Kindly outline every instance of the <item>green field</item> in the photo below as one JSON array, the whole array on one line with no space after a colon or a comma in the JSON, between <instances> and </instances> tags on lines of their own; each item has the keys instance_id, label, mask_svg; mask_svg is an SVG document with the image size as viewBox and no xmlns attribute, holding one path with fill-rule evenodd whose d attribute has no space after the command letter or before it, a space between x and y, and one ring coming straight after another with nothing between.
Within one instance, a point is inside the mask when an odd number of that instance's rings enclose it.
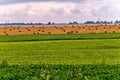
<instances>
[{"instance_id":1,"label":"green field","mask_svg":"<svg viewBox=\"0 0 120 80\"><path fill-rule=\"evenodd\" d=\"M72 34L70 35L34 35L28 35L10 36L4 36L0 37L1 42L0 43L0 61L5 60L7 60L9 64L36 64L40 63L51 64L100 64L104 62L104 63L109 64L119 64L120 62L120 42L119 38L118 38L120 34L85 34L85 37L83 34L79 35ZM111 36L115 38L113 39L109 39ZM36 36L37 40L35 41L33 41L35 38ZM71 39L69 40L65 40L69 38ZM58 40L61 39L63 40ZM1 41L3 40L4 42ZM12 40L13 42L10 41ZM116 35L116 39L115 37ZM82 38L84 39L81 39ZM99 39L100 38L102 39ZM50 40L51 39L53 40Z\"/></svg>"},{"instance_id":2,"label":"green field","mask_svg":"<svg viewBox=\"0 0 120 80\"><path fill-rule=\"evenodd\" d=\"M19 78L23 80L23 79L27 78L24 76L28 76L27 80L31 79L30 76L32 75L32 79L33 78L38 78L34 80L38 80L65 80L108 80L106 79L116 80L120 79L120 65L119 67L120 61L120 34L118 33L112 34L109 33L105 34L77 34L57 35L24 35L4 36L0 36L0 63L1 61L0 69L1 73L0 74L0 79L6 80L8 79L17 80L19 79L15 79L14 72L17 72L14 70L23 71L23 74L22 72L18 73L15 74L19 76ZM76 75L80 75L78 74L80 73L75 71L79 71L79 68L84 69L80 72L83 76L76 76L70 77L71 71L74 71ZM41 66L44 67L43 71L47 71L44 75L44 79L40 78ZM52 72L56 71L56 66L58 70L59 69L61 69L55 74ZM32 69L36 75L35 75L34 76L31 72ZM40 67L33 69L32 66L34 67L36 66L40 66ZM6 79L4 75L8 76ZM64 74L67 77L63 77ZM9 70L11 72L8 74ZM77 68L76 70L76 66L78 66ZM35 73L34 71L35 69L36 71ZM52 76L56 76L56 78L54 77ZM116 76L113 75L117 74L116 75ZM51 79L50 78L51 75Z\"/></svg>"},{"instance_id":3,"label":"green field","mask_svg":"<svg viewBox=\"0 0 120 80\"><path fill-rule=\"evenodd\" d=\"M81 40L96 39L120 39L120 33L113 33L115 34L109 33L105 33L107 34L102 33L100 34L70 34L64 35L66 34L52 35L18 35L6 36L2 35L4 36L0 36L0 42L16 42L31 41L44 41L59 40Z\"/></svg>"}]
</instances>

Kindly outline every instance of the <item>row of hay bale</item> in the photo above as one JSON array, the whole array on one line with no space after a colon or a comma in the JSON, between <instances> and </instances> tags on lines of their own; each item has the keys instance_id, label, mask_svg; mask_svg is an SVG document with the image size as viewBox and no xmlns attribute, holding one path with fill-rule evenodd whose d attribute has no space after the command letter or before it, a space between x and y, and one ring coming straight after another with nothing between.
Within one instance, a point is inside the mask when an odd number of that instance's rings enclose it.
<instances>
[{"instance_id":1,"label":"row of hay bale","mask_svg":"<svg viewBox=\"0 0 120 80\"><path fill-rule=\"evenodd\" d=\"M54 26L24 26L26 27L22 26L12 26L8 27L6 26L2 27L1 25L0 29L0 35L12 35L27 34L73 34L88 33L119 33L120 31L120 25L58 25Z\"/></svg>"}]
</instances>

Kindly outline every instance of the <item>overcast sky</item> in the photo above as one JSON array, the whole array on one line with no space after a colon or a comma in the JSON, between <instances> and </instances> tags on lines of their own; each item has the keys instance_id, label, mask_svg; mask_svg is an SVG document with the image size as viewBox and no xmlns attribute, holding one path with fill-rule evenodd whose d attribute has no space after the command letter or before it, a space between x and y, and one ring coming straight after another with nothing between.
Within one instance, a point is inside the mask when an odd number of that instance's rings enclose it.
<instances>
[{"instance_id":1,"label":"overcast sky","mask_svg":"<svg viewBox=\"0 0 120 80\"><path fill-rule=\"evenodd\" d=\"M46 23L50 21L52 22L56 22L60 23L74 21L83 22L89 20L97 21L99 17L100 20L105 20L109 21L116 20L120 20L120 0L0 0L0 23L6 22L6 20L10 22L41 22Z\"/></svg>"}]
</instances>

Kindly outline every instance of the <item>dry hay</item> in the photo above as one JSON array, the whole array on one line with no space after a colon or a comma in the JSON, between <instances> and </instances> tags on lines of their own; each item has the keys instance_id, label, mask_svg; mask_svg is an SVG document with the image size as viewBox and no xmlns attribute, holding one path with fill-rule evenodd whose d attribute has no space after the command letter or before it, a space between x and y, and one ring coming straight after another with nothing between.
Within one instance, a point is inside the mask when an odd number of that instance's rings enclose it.
<instances>
[{"instance_id":1,"label":"dry hay","mask_svg":"<svg viewBox=\"0 0 120 80\"><path fill-rule=\"evenodd\" d=\"M75 34L90 33L119 33L120 31L120 25L115 25L116 24L112 25L61 25L45 26L1 26L0 29L0 35L14 35L29 34Z\"/></svg>"}]
</instances>

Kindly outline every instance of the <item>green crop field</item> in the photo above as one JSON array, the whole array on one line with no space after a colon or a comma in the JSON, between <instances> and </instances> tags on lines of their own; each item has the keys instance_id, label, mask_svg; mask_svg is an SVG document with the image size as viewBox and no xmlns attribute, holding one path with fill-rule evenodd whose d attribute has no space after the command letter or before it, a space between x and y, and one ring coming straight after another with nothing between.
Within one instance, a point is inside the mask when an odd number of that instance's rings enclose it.
<instances>
[{"instance_id":1,"label":"green crop field","mask_svg":"<svg viewBox=\"0 0 120 80\"><path fill-rule=\"evenodd\" d=\"M108 39L104 40L105 39L101 40L63 40L45 41L41 41L23 42L0 42L0 61L4 60L4 59L8 61L11 64L17 64L32 63L36 63L36 64L41 62L47 64L98 64L103 62L101 61L105 61L108 64L116 64L120 63L120 41L117 39L111 40L113 39Z\"/></svg>"},{"instance_id":2,"label":"green crop field","mask_svg":"<svg viewBox=\"0 0 120 80\"><path fill-rule=\"evenodd\" d=\"M36 35L38 34L34 35L15 35L9 36L11 35L6 36L2 35L4 36L0 36L0 42L16 42L31 41L43 41L58 40L81 40L96 39L120 39L120 33L113 33L115 34L109 33L105 33L107 34L102 33L100 34L66 34L68 35L64 34L54 35L55 34L49 35Z\"/></svg>"},{"instance_id":3,"label":"green crop field","mask_svg":"<svg viewBox=\"0 0 120 80\"><path fill-rule=\"evenodd\" d=\"M4 36L0 36L0 63L1 61L0 67L0 71L1 71L0 75L0 79L7 80L11 79L14 80L18 80L18 77L21 79L25 79L27 80L31 79L36 80L75 80L108 80L119 80L120 78L120 65L119 67L120 61L120 35L119 33L113 34L108 33L106 34L77 34L57 35L24 35ZM55 74L56 68L58 72ZM79 73L79 68L82 69ZM21 72L19 73L16 72L17 70ZM15 78L15 75L19 76ZM41 73L42 71L43 69L43 73ZM76 73L75 74L75 75L72 74ZM31 68L34 67L36 68ZM4 76L6 75L7 77ZM57 77L52 77L55 76Z\"/></svg>"}]
</instances>

